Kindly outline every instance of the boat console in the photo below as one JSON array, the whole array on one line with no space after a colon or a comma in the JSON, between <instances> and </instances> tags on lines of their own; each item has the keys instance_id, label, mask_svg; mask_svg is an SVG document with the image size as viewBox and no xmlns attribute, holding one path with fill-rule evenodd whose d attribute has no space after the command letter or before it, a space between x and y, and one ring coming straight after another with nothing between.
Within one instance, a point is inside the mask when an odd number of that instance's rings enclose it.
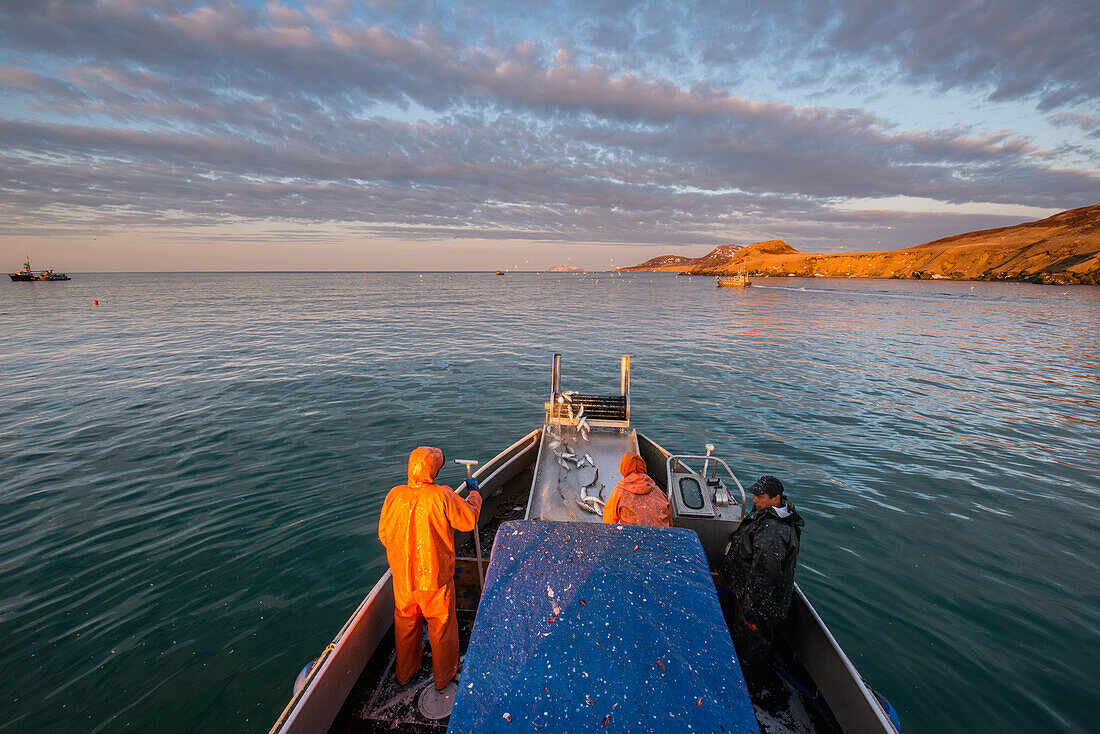
<instances>
[{"instance_id":1,"label":"boat console","mask_svg":"<svg viewBox=\"0 0 1100 734\"><path fill-rule=\"evenodd\" d=\"M736 530L748 510L748 503L743 486L725 461L712 455L713 445L707 444L707 455L671 455L666 459L667 487L674 526L693 530L699 535L709 563L714 567L719 567L731 533ZM700 471L693 470L688 461L703 463ZM730 486L737 487L739 497L731 495ZM718 474L718 466L723 468L724 476Z\"/></svg>"}]
</instances>

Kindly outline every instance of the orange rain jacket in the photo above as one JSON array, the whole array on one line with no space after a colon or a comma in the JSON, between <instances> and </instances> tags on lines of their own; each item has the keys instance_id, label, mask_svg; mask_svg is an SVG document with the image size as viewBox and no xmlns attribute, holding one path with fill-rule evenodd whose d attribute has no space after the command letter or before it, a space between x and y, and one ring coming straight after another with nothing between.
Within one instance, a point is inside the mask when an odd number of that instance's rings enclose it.
<instances>
[{"instance_id":1,"label":"orange rain jacket","mask_svg":"<svg viewBox=\"0 0 1100 734\"><path fill-rule=\"evenodd\" d=\"M603 523L611 523L670 527L671 523L670 506L666 496L646 473L646 464L639 454L628 453L623 456L620 465L620 472L623 477L612 492L604 508Z\"/></svg>"},{"instance_id":2,"label":"orange rain jacket","mask_svg":"<svg viewBox=\"0 0 1100 734\"><path fill-rule=\"evenodd\" d=\"M396 675L399 683L406 684L419 669L422 660L421 625L426 619L433 656L433 674L437 688L442 688L456 675L458 660L458 635L454 594L454 530L470 531L475 528L482 504L481 494L473 490L466 501L458 497L450 487L435 484L434 480L444 461L443 453L437 448L419 447L410 454L407 484L394 487L386 497L379 521L379 536L386 550L393 581L397 662Z\"/></svg>"}]
</instances>

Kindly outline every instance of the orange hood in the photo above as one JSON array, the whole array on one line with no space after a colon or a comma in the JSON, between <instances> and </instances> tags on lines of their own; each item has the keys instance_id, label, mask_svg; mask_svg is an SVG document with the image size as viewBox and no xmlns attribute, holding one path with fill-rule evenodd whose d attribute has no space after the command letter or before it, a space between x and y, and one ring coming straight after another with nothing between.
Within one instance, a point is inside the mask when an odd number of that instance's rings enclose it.
<instances>
[{"instance_id":1,"label":"orange hood","mask_svg":"<svg viewBox=\"0 0 1100 734\"><path fill-rule=\"evenodd\" d=\"M618 486L634 494L648 494L655 485L646 473L647 465L640 455L632 453L626 453L620 463L620 473L624 479ZM638 475L642 476L630 480L630 475Z\"/></svg>"},{"instance_id":2,"label":"orange hood","mask_svg":"<svg viewBox=\"0 0 1100 734\"><path fill-rule=\"evenodd\" d=\"M444 463L444 453L438 448L420 446L410 453L408 467L408 485L427 484L433 484L436 476Z\"/></svg>"}]
</instances>

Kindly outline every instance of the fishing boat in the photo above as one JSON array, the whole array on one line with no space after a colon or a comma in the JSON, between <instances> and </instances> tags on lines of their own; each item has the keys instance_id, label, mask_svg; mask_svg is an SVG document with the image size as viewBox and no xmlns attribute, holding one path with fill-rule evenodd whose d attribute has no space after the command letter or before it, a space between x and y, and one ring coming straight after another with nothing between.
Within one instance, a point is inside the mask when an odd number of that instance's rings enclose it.
<instances>
[{"instance_id":1,"label":"fishing boat","mask_svg":"<svg viewBox=\"0 0 1100 734\"><path fill-rule=\"evenodd\" d=\"M27 256L20 270L9 274L12 281L68 281L72 279L65 274L59 273L55 273L52 268L41 271L32 271L30 263L29 256Z\"/></svg>"},{"instance_id":2,"label":"fishing boat","mask_svg":"<svg viewBox=\"0 0 1100 734\"><path fill-rule=\"evenodd\" d=\"M498 269L496 272L496 275L501 276L502 276L505 274L503 270Z\"/></svg>"},{"instance_id":3,"label":"fishing boat","mask_svg":"<svg viewBox=\"0 0 1100 734\"><path fill-rule=\"evenodd\" d=\"M745 276L744 271L732 276L716 276L717 287L733 287L740 288L749 287L753 284Z\"/></svg>"},{"instance_id":4,"label":"fishing boat","mask_svg":"<svg viewBox=\"0 0 1100 734\"><path fill-rule=\"evenodd\" d=\"M301 670L291 698L271 730L272 734L377 732L650 731L803 732L892 733L900 726L891 706L865 683L800 588L795 586L790 613L776 635L776 666L789 690L783 710L767 712L747 691L730 632L733 597L716 572L731 534L753 502L729 464L706 445L706 453L673 455L631 425L629 356L621 357L619 394L587 394L561 390L561 357L555 353L544 423L508 446L475 472L484 501L476 532L456 534L456 601L462 663L457 680L440 695L431 676L430 649L419 673L403 687L394 680L393 579L387 570L321 655ZM673 528L602 524L600 505L617 482L620 457L628 451L642 455L650 477L669 496ZM469 489L465 482L455 491L465 497Z\"/></svg>"}]
</instances>

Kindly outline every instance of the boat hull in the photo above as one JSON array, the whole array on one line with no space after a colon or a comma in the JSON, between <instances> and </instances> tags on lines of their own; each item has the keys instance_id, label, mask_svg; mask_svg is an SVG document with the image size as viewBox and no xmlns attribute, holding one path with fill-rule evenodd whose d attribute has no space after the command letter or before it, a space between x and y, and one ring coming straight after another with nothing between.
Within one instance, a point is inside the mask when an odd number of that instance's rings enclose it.
<instances>
[{"instance_id":1,"label":"boat hull","mask_svg":"<svg viewBox=\"0 0 1100 734\"><path fill-rule=\"evenodd\" d=\"M392 576L387 570L319 659L300 691L294 695L271 730L271 734L301 734L341 729L341 723L351 719L349 695L373 658L378 661L382 641L387 638L393 624ZM890 734L896 731L871 692L796 583L790 616L778 631L780 644L792 652L802 676L807 677L843 732L878 732ZM480 522L489 523L503 509L529 497L518 498L517 484L530 488L537 473L535 466L544 433L540 428L516 442L474 472L485 500ZM480 598L475 559L460 555L456 560L457 608L476 611ZM649 466L663 466L669 452L640 433L636 433L638 450ZM468 545L469 533L455 533L456 549ZM492 532L482 528L482 549L490 548ZM667 493L667 479L657 472L654 481ZM720 596L731 597L714 575ZM464 496L469 490L464 483L456 491Z\"/></svg>"},{"instance_id":2,"label":"boat hull","mask_svg":"<svg viewBox=\"0 0 1100 734\"><path fill-rule=\"evenodd\" d=\"M8 273L12 281L23 282L65 281L72 280L66 275L61 274L49 275L41 275L17 273Z\"/></svg>"}]
</instances>

